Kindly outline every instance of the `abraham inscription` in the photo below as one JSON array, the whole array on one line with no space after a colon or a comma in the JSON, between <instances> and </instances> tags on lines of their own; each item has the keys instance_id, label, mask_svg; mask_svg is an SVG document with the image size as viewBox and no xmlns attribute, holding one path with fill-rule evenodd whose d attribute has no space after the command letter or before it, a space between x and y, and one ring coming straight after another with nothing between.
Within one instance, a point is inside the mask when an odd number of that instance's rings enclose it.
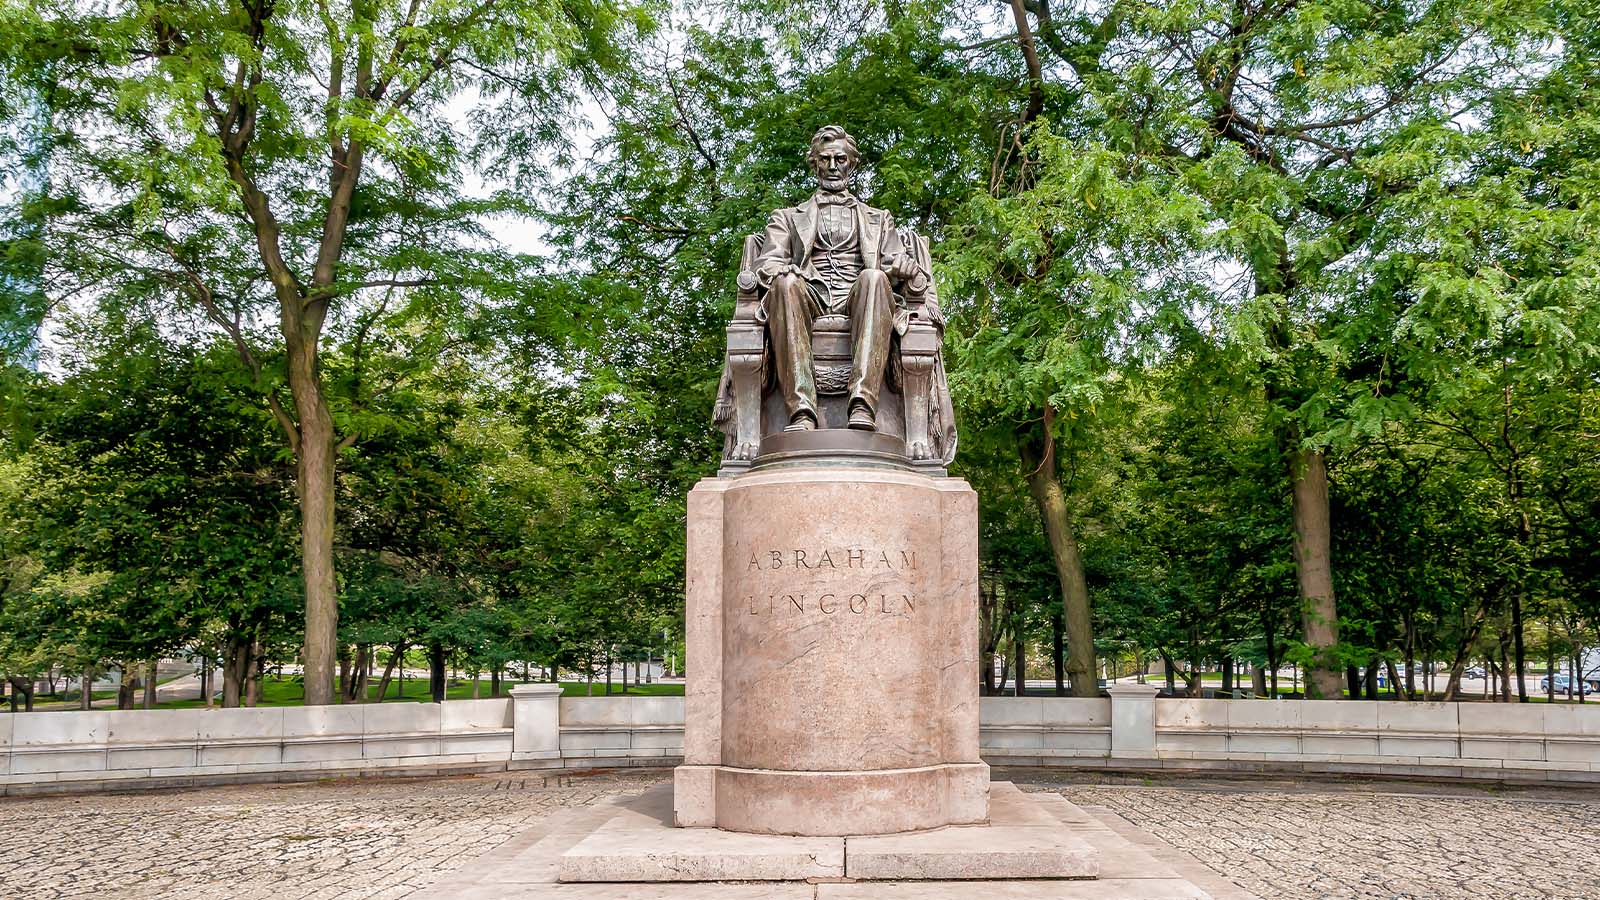
<instances>
[{"instance_id":1,"label":"abraham inscription","mask_svg":"<svg viewBox=\"0 0 1600 900\"><path fill-rule=\"evenodd\" d=\"M906 578L894 578L895 574L909 575L919 569L917 550L901 548L805 548L750 550L745 568L747 590L753 582L764 582L768 585L740 596L737 606L748 616L796 615L899 616L914 614L921 599ZM827 576L836 574L844 575L836 580Z\"/></svg>"}]
</instances>

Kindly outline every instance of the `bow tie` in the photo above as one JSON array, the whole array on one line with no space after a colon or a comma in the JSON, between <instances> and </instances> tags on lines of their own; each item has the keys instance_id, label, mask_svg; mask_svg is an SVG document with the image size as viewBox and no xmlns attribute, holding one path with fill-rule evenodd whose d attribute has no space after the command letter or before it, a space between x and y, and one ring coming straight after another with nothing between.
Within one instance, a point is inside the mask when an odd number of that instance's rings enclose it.
<instances>
[{"instance_id":1,"label":"bow tie","mask_svg":"<svg viewBox=\"0 0 1600 900\"><path fill-rule=\"evenodd\" d=\"M815 200L818 206L836 205L847 206L854 206L858 201L854 197L847 193L818 192L815 196Z\"/></svg>"}]
</instances>

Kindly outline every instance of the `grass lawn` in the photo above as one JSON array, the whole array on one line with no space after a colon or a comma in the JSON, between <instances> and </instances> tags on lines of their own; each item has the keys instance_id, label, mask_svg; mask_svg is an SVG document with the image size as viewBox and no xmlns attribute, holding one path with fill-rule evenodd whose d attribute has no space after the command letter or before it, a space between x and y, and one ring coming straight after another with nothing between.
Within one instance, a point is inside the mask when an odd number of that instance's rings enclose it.
<instances>
[{"instance_id":1,"label":"grass lawn","mask_svg":"<svg viewBox=\"0 0 1600 900\"><path fill-rule=\"evenodd\" d=\"M684 696L684 687L683 683L651 683L638 685L630 684L626 696ZM589 696L588 684L584 682L562 682L564 697L582 697ZM602 680L593 684L593 696L598 697L605 696L605 686ZM622 696L620 682L614 682L612 696Z\"/></svg>"}]
</instances>

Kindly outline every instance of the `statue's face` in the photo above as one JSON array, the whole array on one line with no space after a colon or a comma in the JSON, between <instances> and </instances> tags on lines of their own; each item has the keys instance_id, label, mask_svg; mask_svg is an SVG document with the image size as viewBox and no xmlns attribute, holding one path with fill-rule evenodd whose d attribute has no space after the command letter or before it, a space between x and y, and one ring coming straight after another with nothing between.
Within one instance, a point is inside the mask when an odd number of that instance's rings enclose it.
<instances>
[{"instance_id":1,"label":"statue's face","mask_svg":"<svg viewBox=\"0 0 1600 900\"><path fill-rule=\"evenodd\" d=\"M819 186L824 190L830 192L842 192L848 189L849 179L857 164L843 140L834 140L823 144L816 153L814 159Z\"/></svg>"}]
</instances>

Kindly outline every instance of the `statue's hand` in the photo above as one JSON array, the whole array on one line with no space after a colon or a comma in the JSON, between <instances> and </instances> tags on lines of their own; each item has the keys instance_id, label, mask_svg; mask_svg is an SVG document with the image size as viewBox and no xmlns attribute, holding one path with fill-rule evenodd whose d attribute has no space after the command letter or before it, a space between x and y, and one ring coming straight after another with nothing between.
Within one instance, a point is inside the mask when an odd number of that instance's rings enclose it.
<instances>
[{"instance_id":1,"label":"statue's hand","mask_svg":"<svg viewBox=\"0 0 1600 900\"><path fill-rule=\"evenodd\" d=\"M889 260L885 272L892 278L910 283L918 282L920 276L925 284L925 275L920 264L908 254L899 254Z\"/></svg>"}]
</instances>

